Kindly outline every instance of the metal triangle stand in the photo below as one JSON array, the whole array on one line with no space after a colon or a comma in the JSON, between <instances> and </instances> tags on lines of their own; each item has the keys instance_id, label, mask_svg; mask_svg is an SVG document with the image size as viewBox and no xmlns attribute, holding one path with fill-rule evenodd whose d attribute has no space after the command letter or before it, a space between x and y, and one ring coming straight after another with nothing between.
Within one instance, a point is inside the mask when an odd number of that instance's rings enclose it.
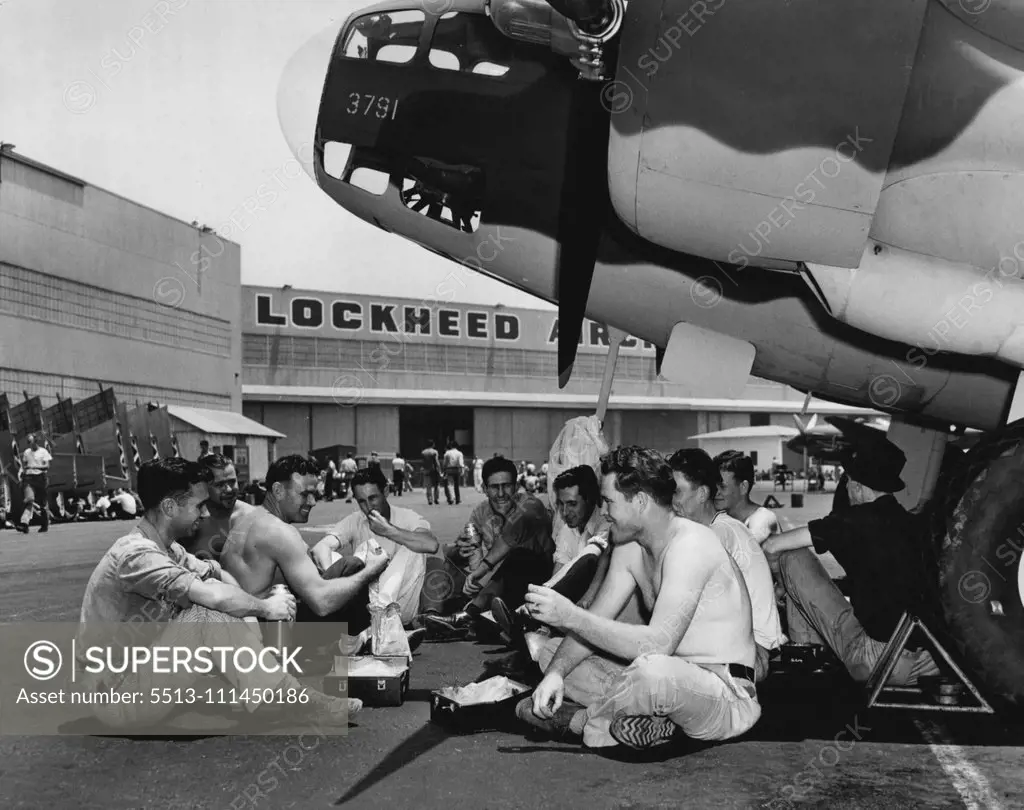
<instances>
[{"instance_id":1,"label":"metal triangle stand","mask_svg":"<svg viewBox=\"0 0 1024 810\"><path fill-rule=\"evenodd\" d=\"M950 712L966 712L994 714L994 710L980 693L971 680L953 660L943 646L919 617L905 612L869 678L866 686L869 691L868 708L898 708ZM886 686L911 635L917 628L921 629L935 650L949 666L978 702L978 706L964 706L931 704L925 701L923 690L918 687L902 687ZM883 690L890 693L915 695L918 699L914 702L879 702Z\"/></svg>"}]
</instances>

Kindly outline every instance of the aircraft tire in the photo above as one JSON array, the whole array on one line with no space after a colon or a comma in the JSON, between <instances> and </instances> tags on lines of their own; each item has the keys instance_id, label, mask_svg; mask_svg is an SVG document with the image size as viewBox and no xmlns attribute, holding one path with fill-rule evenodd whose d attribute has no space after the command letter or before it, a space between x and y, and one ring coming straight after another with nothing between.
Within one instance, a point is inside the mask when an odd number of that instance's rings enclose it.
<instances>
[{"instance_id":1,"label":"aircraft tire","mask_svg":"<svg viewBox=\"0 0 1024 810\"><path fill-rule=\"evenodd\" d=\"M939 592L947 631L959 649L949 651L969 667L986 697L1017 711L1024 710L1024 604L1022 598L1021 558L1024 547L1024 419L985 437L950 471L937 495L942 498L939 513L933 517L934 536L942 537L939 552Z\"/></svg>"}]
</instances>

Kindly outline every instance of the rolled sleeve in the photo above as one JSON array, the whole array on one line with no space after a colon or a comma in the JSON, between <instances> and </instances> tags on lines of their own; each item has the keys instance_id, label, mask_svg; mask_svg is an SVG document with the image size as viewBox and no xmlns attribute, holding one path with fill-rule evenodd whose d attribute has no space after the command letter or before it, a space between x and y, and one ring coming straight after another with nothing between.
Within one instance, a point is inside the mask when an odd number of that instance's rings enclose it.
<instances>
[{"instance_id":1,"label":"rolled sleeve","mask_svg":"<svg viewBox=\"0 0 1024 810\"><path fill-rule=\"evenodd\" d=\"M193 584L204 578L197 572L174 560L154 547L138 547L127 551L117 565L117 575L126 590L152 600L173 603L183 607L188 607L191 603L188 595ZM204 564L197 560L198 565Z\"/></svg>"},{"instance_id":2,"label":"rolled sleeve","mask_svg":"<svg viewBox=\"0 0 1024 810\"><path fill-rule=\"evenodd\" d=\"M189 554L186 558L184 565L187 569L198 575L201 580L213 579L222 580L222 567L218 562L211 560L206 561L197 559L193 555Z\"/></svg>"},{"instance_id":3,"label":"rolled sleeve","mask_svg":"<svg viewBox=\"0 0 1024 810\"><path fill-rule=\"evenodd\" d=\"M820 519L811 521L808 524L815 552L819 554L831 553L838 557L842 555L849 549L851 541L851 526L847 515L834 513Z\"/></svg>"}]
</instances>

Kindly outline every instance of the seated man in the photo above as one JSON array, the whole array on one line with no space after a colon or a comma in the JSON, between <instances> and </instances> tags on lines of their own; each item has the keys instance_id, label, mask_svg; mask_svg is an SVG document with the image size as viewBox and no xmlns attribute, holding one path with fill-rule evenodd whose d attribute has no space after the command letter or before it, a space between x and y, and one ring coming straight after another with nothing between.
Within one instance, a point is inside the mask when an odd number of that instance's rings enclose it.
<instances>
[{"instance_id":1,"label":"seated man","mask_svg":"<svg viewBox=\"0 0 1024 810\"><path fill-rule=\"evenodd\" d=\"M370 625L370 617L367 608L367 593L369 586L387 567L388 559L383 553L368 555L363 569L343 578L325 579L311 558L309 547L293 524L307 522L309 513L315 504L315 491L319 472L315 462L300 455L289 455L275 461L269 468L266 478L267 495L262 505L249 510L236 521L224 545L220 562L224 569L236 578L242 588L251 594L263 594L274 584L284 582L300 601L297 613L298 620L304 622L323 620L349 623L349 634L354 635Z\"/></svg>"},{"instance_id":2,"label":"seated man","mask_svg":"<svg viewBox=\"0 0 1024 810\"><path fill-rule=\"evenodd\" d=\"M184 550L179 542L195 532L197 523L205 514L208 474L195 463L178 457L147 462L139 469L138 484L145 511L139 523L111 546L94 570L87 584L80 616L80 642L110 623L169 622L168 630L162 631L160 646L216 647L227 642L257 650L263 647L243 618L251 616L272 621L287 621L294 617L295 601L289 594L258 598L247 593L215 562L202 562ZM303 686L292 674L262 672L260 667L246 673L229 666L219 673L239 690L289 689L304 690L311 699L304 704L245 703L246 710L283 714L296 720L343 720L361 708L361 701L331 697ZM175 709L173 702L130 701L95 705L97 718L112 728L139 727L161 722ZM185 689L192 681L170 683L158 673L91 673L83 669L83 690L150 694L150 688L173 686ZM175 672L173 677L191 679L192 674Z\"/></svg>"},{"instance_id":3,"label":"seated man","mask_svg":"<svg viewBox=\"0 0 1024 810\"><path fill-rule=\"evenodd\" d=\"M424 623L443 633L469 630L479 616L490 608L492 599L498 595L510 609L522 605L528 584L545 582L551 575L554 547L551 535L551 519L543 502L525 492L516 492L516 467L510 459L495 457L484 463L483 476L487 499L472 511L470 521L476 536L470 539L463 530L454 546L446 546L444 552L447 562L467 574L464 594L472 598L462 611L447 616L423 616Z\"/></svg>"},{"instance_id":4,"label":"seated man","mask_svg":"<svg viewBox=\"0 0 1024 810\"><path fill-rule=\"evenodd\" d=\"M208 453L201 456L198 462L201 468L210 472L211 479L208 484L209 496L207 503L208 517L201 522L196 537L187 549L200 559L219 560L228 538L243 517L256 508L240 499L236 470L231 460L219 453Z\"/></svg>"},{"instance_id":5,"label":"seated man","mask_svg":"<svg viewBox=\"0 0 1024 810\"><path fill-rule=\"evenodd\" d=\"M137 515L137 507L134 497L122 488L118 488L111 499L112 504L111 508L116 518L123 519L134 519Z\"/></svg>"},{"instance_id":6,"label":"seated man","mask_svg":"<svg viewBox=\"0 0 1024 810\"><path fill-rule=\"evenodd\" d=\"M562 520L556 520L558 528L554 541L554 576L544 584L586 609L590 607L608 568L611 552L607 539L608 525L600 509L600 485L593 469L585 464L564 471L554 481L556 508ZM524 629L530 628L533 623L529 618L525 605L512 612L500 596L492 599L491 608L496 621L513 642L518 642Z\"/></svg>"},{"instance_id":7,"label":"seated man","mask_svg":"<svg viewBox=\"0 0 1024 810\"><path fill-rule=\"evenodd\" d=\"M846 487L850 506L800 528L770 537L763 547L768 555L776 555L787 598L788 631L793 642L826 644L842 662L854 681L866 683L905 610L916 608L925 593L922 561L914 546L923 538L915 517L902 508L893 495L906 487L900 476L906 460L903 451L881 435L876 439L861 439L843 462L848 479ZM921 676L937 675L939 671L927 649L903 652L889 682L897 686L914 686ZM830 551L845 570L852 594L848 602L811 549L821 555Z\"/></svg>"},{"instance_id":8,"label":"seated man","mask_svg":"<svg viewBox=\"0 0 1024 810\"><path fill-rule=\"evenodd\" d=\"M770 568L764 552L747 527L715 506L719 472L714 462L704 450L693 448L678 450L669 460L676 486L673 507L675 514L711 528L741 571L751 602L754 638L756 643L755 679L758 683L768 676L770 653L787 641L782 631Z\"/></svg>"},{"instance_id":9,"label":"seated man","mask_svg":"<svg viewBox=\"0 0 1024 810\"><path fill-rule=\"evenodd\" d=\"M738 451L725 451L714 458L714 462L720 471L721 483L716 501L717 509L726 511L730 517L744 523L758 543L762 545L769 536L781 531L778 519L774 512L767 508L756 504L749 497L754 484L754 469L752 459Z\"/></svg>"},{"instance_id":10,"label":"seated man","mask_svg":"<svg viewBox=\"0 0 1024 810\"><path fill-rule=\"evenodd\" d=\"M674 515L671 508L675 487L671 469L659 453L637 447L618 448L602 457L602 499L611 527L612 556L609 570L589 613L548 588L531 586L526 601L532 617L567 633L564 639L550 639L539 659L545 675L533 695L516 706L519 718L553 734L580 736L589 747L611 746L618 742L637 749L670 741L678 728L694 739L724 740L747 732L761 716L752 669L755 660L750 601L739 570L710 529ZM629 624L616 620L638 588L652 616L648 625Z\"/></svg>"},{"instance_id":11,"label":"seated man","mask_svg":"<svg viewBox=\"0 0 1024 810\"><path fill-rule=\"evenodd\" d=\"M311 557L327 578L334 576L334 566L343 561L342 550L363 554L372 537L383 548L390 562L378 580L381 592L389 595L389 599L399 604L403 624L409 625L416 616L426 572L426 555L435 554L441 545L431 531L430 524L413 510L390 505L388 498L388 483L380 467L359 470L351 481L352 491L360 509L342 520L314 546Z\"/></svg>"}]
</instances>

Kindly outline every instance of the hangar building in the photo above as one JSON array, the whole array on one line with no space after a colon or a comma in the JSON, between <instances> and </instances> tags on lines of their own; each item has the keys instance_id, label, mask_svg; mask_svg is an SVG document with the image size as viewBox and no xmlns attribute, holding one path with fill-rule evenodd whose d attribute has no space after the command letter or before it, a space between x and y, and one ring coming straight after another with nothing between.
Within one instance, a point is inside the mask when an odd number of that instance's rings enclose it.
<instances>
[{"instance_id":1,"label":"hangar building","mask_svg":"<svg viewBox=\"0 0 1024 810\"><path fill-rule=\"evenodd\" d=\"M242 287L243 414L288 436L277 443L279 454L339 445L355 446L362 455L376 450L385 460L397 451L415 460L429 437L440 443L454 437L468 457L499 452L517 460L543 461L567 418L595 413L609 343L603 325L586 323L571 381L562 391L557 388L557 311L456 303L457 284L441 285L433 299L421 300L249 286ZM655 375L655 347L630 338L621 347L604 431L611 444L637 444L668 450L699 445L694 436L734 428L775 425L794 427L793 414L801 412L805 396L783 386L751 377L741 400L708 399L685 385L669 382ZM863 415L870 411L813 400L808 412L829 415ZM757 467L769 469L772 458L757 458Z\"/></svg>"}]
</instances>

